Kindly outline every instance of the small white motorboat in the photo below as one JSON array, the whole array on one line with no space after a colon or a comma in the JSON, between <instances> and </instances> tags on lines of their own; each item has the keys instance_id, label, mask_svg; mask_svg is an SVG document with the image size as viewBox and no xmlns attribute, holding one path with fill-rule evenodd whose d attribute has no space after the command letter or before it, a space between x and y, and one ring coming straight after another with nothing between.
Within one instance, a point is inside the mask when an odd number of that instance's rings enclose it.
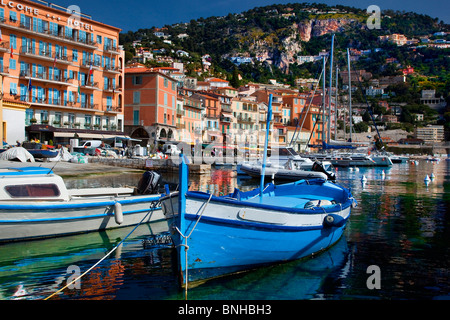
<instances>
[{"instance_id":1,"label":"small white motorboat","mask_svg":"<svg viewBox=\"0 0 450 320\"><path fill-rule=\"evenodd\" d=\"M164 216L159 205L160 194L151 194L156 188L160 176L153 172L147 171L140 180L138 188L109 188L67 189L62 177L53 173L51 169L39 167L25 167L21 168L6 168L0 169L0 242L60 236L134 225L143 222L163 220Z\"/></svg>"},{"instance_id":2,"label":"small white motorboat","mask_svg":"<svg viewBox=\"0 0 450 320\"><path fill-rule=\"evenodd\" d=\"M270 178L273 180L282 180L295 181L305 179L313 179L336 180L335 172L327 171L325 168L319 161L315 161L313 165L308 167L308 169L304 169L302 161L298 162L294 159L290 159L283 165L273 164L269 162L264 172L266 179ZM240 170L252 177L260 178L262 170L262 163L258 162L253 163L244 163L240 165Z\"/></svg>"}]
</instances>

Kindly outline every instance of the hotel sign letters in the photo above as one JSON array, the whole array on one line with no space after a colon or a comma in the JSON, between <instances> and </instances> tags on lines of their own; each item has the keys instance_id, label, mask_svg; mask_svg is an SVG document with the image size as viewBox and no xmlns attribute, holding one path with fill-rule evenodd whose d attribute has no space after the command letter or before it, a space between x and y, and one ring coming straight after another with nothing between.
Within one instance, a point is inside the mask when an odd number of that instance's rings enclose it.
<instances>
[{"instance_id":1,"label":"hotel sign letters","mask_svg":"<svg viewBox=\"0 0 450 320\"><path fill-rule=\"evenodd\" d=\"M94 31L92 24L85 23L80 21L80 10L78 6L70 6L67 10L68 13L71 13L71 16L67 20L67 26L71 28L79 29L83 29L87 30ZM19 3L13 2L15 1L0 0L0 4L5 7L6 7L20 11L38 16L39 14L39 9L35 8ZM45 16L49 17L52 15L48 14ZM54 15L52 19L56 19ZM58 21L61 20L58 16Z\"/></svg>"},{"instance_id":2,"label":"hotel sign letters","mask_svg":"<svg viewBox=\"0 0 450 320\"><path fill-rule=\"evenodd\" d=\"M35 15L37 15L39 14L39 10L35 8L34 8L18 3L17 4L12 1L9 1L1 0L1 5L6 6L10 8L15 8L19 11L22 11L31 13Z\"/></svg>"}]
</instances>

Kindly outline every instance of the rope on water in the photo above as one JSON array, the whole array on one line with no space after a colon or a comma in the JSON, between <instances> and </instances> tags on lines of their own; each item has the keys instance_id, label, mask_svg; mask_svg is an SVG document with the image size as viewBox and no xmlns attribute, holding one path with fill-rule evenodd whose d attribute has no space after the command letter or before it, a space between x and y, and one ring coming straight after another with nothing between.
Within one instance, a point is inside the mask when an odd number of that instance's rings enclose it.
<instances>
[{"instance_id":1,"label":"rope on water","mask_svg":"<svg viewBox=\"0 0 450 320\"><path fill-rule=\"evenodd\" d=\"M122 240L110 251L101 259L85 272L62 288L44 299L45 300L47 300L59 293L74 283L79 280L93 269L104 260L120 246L142 223L147 217L147 216L155 210L159 201L156 201L152 203L153 205L147 213L137 225L127 234L123 240Z\"/></svg>"}]
</instances>

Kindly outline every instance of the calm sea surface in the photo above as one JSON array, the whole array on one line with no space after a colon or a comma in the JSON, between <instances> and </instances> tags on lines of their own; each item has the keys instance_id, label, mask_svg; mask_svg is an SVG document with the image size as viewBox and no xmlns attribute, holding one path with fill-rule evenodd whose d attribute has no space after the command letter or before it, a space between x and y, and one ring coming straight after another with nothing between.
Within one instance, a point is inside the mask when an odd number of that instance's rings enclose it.
<instances>
[{"instance_id":1,"label":"calm sea surface","mask_svg":"<svg viewBox=\"0 0 450 320\"><path fill-rule=\"evenodd\" d=\"M359 204L353 211L344 235L338 243L327 251L312 258L267 267L210 281L189 290L188 299L398 299L450 299L450 161L430 162L421 159L418 164L395 164L390 168L361 168L357 171L346 168L337 170L338 183L351 189ZM67 284L74 271L85 272L123 239L134 228L123 228L110 231L58 238L0 245L0 299L44 299ZM139 226L114 253L81 279L79 288L67 289L51 299L156 299L184 299L184 292L179 292L173 261L173 249L165 245L153 246L144 245L150 235L167 234L167 225L164 221ZM236 187L246 190L259 185L259 181L239 177L232 170L221 169L204 176L191 176L191 189L213 192L217 195L229 193ZM65 180L69 188L84 187L136 185L141 175L128 174ZM379 271L379 289L369 289L367 284L373 283L372 272L368 272L368 266L377 266ZM436 178L427 185L423 182L425 176L433 173ZM165 180L175 182L177 177L164 176ZM363 174L367 179L367 183L361 184Z\"/></svg>"}]
</instances>

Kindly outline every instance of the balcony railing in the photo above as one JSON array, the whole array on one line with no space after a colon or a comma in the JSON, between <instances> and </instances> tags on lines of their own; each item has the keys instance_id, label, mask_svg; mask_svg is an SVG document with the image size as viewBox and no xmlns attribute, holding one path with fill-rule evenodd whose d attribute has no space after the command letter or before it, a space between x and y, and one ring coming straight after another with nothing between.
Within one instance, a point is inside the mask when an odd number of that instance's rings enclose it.
<instances>
[{"instance_id":1,"label":"balcony railing","mask_svg":"<svg viewBox=\"0 0 450 320\"><path fill-rule=\"evenodd\" d=\"M119 106L103 106L103 110L106 110L106 112L111 112L118 113L122 112L122 108Z\"/></svg>"},{"instance_id":2,"label":"balcony railing","mask_svg":"<svg viewBox=\"0 0 450 320\"><path fill-rule=\"evenodd\" d=\"M247 122L252 123L256 121L250 117L243 117L242 115L238 115L237 120L241 122Z\"/></svg>"},{"instance_id":3,"label":"balcony railing","mask_svg":"<svg viewBox=\"0 0 450 320\"><path fill-rule=\"evenodd\" d=\"M233 110L230 105L224 104L222 104L221 109L224 112L229 112L229 113L233 112Z\"/></svg>"},{"instance_id":4,"label":"balcony railing","mask_svg":"<svg viewBox=\"0 0 450 320\"><path fill-rule=\"evenodd\" d=\"M104 68L104 71L115 73L121 73L122 69L121 68L117 66L115 67L108 65L107 64Z\"/></svg>"},{"instance_id":5,"label":"balcony railing","mask_svg":"<svg viewBox=\"0 0 450 320\"><path fill-rule=\"evenodd\" d=\"M104 47L104 51L109 52L107 53L112 53L119 54L119 50L118 48L111 45L105 45Z\"/></svg>"},{"instance_id":6,"label":"balcony railing","mask_svg":"<svg viewBox=\"0 0 450 320\"><path fill-rule=\"evenodd\" d=\"M7 52L10 48L10 42L6 41L2 41L4 42L0 42L0 52Z\"/></svg>"},{"instance_id":7,"label":"balcony railing","mask_svg":"<svg viewBox=\"0 0 450 320\"><path fill-rule=\"evenodd\" d=\"M82 88L96 90L94 89L99 89L98 82L92 82L94 83L88 82L86 82L80 86Z\"/></svg>"},{"instance_id":8,"label":"balcony railing","mask_svg":"<svg viewBox=\"0 0 450 320\"><path fill-rule=\"evenodd\" d=\"M223 114L220 118L220 121L223 122L232 122L232 119L229 117L223 116Z\"/></svg>"},{"instance_id":9,"label":"balcony railing","mask_svg":"<svg viewBox=\"0 0 450 320\"><path fill-rule=\"evenodd\" d=\"M41 73L36 72L38 73L33 74L29 71L21 71L19 75L20 78L24 78L27 79L31 78L31 80L38 81L52 82L54 83L66 85L72 84L74 79L69 78L65 78L60 74L54 74L51 76L45 72Z\"/></svg>"}]
</instances>

